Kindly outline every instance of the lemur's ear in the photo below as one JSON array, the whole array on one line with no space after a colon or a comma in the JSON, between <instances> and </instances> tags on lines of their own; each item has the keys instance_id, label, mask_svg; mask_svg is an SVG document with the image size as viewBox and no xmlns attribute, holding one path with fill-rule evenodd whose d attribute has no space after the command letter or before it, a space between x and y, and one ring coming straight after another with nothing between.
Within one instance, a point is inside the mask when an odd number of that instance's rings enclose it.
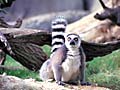
<instances>
[{"instance_id":1,"label":"lemur's ear","mask_svg":"<svg viewBox=\"0 0 120 90\"><path fill-rule=\"evenodd\" d=\"M84 33L80 33L78 34L81 40L85 40L84 39L85 34Z\"/></svg>"},{"instance_id":2,"label":"lemur's ear","mask_svg":"<svg viewBox=\"0 0 120 90\"><path fill-rule=\"evenodd\" d=\"M64 33L64 37L67 37L68 34L66 33Z\"/></svg>"},{"instance_id":3,"label":"lemur's ear","mask_svg":"<svg viewBox=\"0 0 120 90\"><path fill-rule=\"evenodd\" d=\"M77 34L80 39L81 39L81 35Z\"/></svg>"},{"instance_id":4,"label":"lemur's ear","mask_svg":"<svg viewBox=\"0 0 120 90\"><path fill-rule=\"evenodd\" d=\"M64 34L65 42L67 39L67 35L69 34L65 33Z\"/></svg>"}]
</instances>

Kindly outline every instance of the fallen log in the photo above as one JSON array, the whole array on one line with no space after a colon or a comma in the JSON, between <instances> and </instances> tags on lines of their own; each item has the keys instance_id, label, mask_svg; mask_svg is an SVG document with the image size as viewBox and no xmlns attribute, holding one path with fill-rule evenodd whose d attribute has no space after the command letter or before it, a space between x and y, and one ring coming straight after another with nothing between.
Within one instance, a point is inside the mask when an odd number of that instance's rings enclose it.
<instances>
[{"instance_id":1,"label":"fallen log","mask_svg":"<svg viewBox=\"0 0 120 90\"><path fill-rule=\"evenodd\" d=\"M73 23L68 25L67 28L66 32L69 33L75 33L79 34L82 38L83 40L88 41L99 43L103 43L109 41L113 41L115 39L120 39L120 27L115 25L114 23L109 20L100 21L93 17L97 14L96 13L100 12L98 13L102 13L104 9L103 10L101 5L101 8L98 10L88 15L77 21ZM114 8L116 6L119 6L118 5L120 1L120 0L111 0L114 2L110 3L112 2L109 0L108 4L105 4L110 7L112 5L110 4L114 4ZM115 4L116 2L116 5Z\"/></svg>"},{"instance_id":2,"label":"fallen log","mask_svg":"<svg viewBox=\"0 0 120 90\"><path fill-rule=\"evenodd\" d=\"M87 61L89 61L94 60L92 59L99 56L103 56L111 53L115 50L119 49L120 47L120 40L116 40L118 41L114 41L103 43L94 43L82 41L82 43L81 43L83 48L85 52Z\"/></svg>"},{"instance_id":3,"label":"fallen log","mask_svg":"<svg viewBox=\"0 0 120 90\"><path fill-rule=\"evenodd\" d=\"M9 41L15 43L15 42L18 43L20 42L27 43L27 42L39 45L41 46L46 44L50 45L51 39L51 34L45 30L41 30L31 29L24 29L10 28L0 28L0 32L1 32L5 35L8 40Z\"/></svg>"},{"instance_id":4,"label":"fallen log","mask_svg":"<svg viewBox=\"0 0 120 90\"><path fill-rule=\"evenodd\" d=\"M6 42L6 37L4 37L4 35L0 32L0 36L2 37L0 39L3 39L2 42L0 41L0 65L4 65L4 63L6 59L6 54L12 54L12 51L10 49L11 48L8 42ZM17 19L16 23L14 25L11 25L5 22L4 19L2 17L0 17L0 27L2 27L2 28L19 28L22 25L22 20L21 19ZM5 44L7 44L5 45ZM6 46L6 45L8 45ZM8 48L9 48L9 49Z\"/></svg>"},{"instance_id":5,"label":"fallen log","mask_svg":"<svg viewBox=\"0 0 120 90\"><path fill-rule=\"evenodd\" d=\"M31 70L35 71L39 69L42 64L48 57L43 51L40 46L42 46L46 44L50 45L51 40L51 36L50 33L46 32L42 30L36 30L28 29L24 30L26 29L5 28L1 28L0 31L5 34L6 38L7 38L9 43L12 48L12 49L15 54L15 55L10 56L12 57L17 61L19 62L24 66Z\"/></svg>"}]
</instances>

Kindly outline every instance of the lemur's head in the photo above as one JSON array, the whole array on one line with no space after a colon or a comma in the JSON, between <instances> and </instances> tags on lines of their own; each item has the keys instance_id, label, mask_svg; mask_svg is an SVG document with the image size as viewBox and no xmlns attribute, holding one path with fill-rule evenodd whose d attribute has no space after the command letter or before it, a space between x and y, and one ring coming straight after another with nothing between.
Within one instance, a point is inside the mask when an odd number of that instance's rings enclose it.
<instances>
[{"instance_id":1,"label":"lemur's head","mask_svg":"<svg viewBox=\"0 0 120 90\"><path fill-rule=\"evenodd\" d=\"M75 34L69 34L65 36L65 44L68 49L71 48L76 49L74 48L79 48L81 44L81 37L80 39L79 35Z\"/></svg>"}]
</instances>

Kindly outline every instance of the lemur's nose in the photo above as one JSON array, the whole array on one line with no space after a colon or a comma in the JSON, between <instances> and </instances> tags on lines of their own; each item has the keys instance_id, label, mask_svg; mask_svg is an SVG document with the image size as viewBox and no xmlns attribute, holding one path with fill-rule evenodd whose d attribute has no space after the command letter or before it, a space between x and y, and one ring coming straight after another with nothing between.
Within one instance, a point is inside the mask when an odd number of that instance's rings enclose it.
<instances>
[{"instance_id":1,"label":"lemur's nose","mask_svg":"<svg viewBox=\"0 0 120 90\"><path fill-rule=\"evenodd\" d=\"M71 40L70 45L75 45L75 43L76 42L72 41Z\"/></svg>"}]
</instances>

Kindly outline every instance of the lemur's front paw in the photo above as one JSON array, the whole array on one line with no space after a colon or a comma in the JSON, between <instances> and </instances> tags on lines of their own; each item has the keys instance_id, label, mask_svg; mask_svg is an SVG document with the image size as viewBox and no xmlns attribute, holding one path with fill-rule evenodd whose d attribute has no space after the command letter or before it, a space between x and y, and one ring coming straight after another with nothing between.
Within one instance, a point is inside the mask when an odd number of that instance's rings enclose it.
<instances>
[{"instance_id":1,"label":"lemur's front paw","mask_svg":"<svg viewBox=\"0 0 120 90\"><path fill-rule=\"evenodd\" d=\"M81 82L81 85L84 86L90 86L92 84L89 82Z\"/></svg>"},{"instance_id":2,"label":"lemur's front paw","mask_svg":"<svg viewBox=\"0 0 120 90\"><path fill-rule=\"evenodd\" d=\"M55 82L59 85L65 86L65 83L61 81L60 81Z\"/></svg>"}]
</instances>

